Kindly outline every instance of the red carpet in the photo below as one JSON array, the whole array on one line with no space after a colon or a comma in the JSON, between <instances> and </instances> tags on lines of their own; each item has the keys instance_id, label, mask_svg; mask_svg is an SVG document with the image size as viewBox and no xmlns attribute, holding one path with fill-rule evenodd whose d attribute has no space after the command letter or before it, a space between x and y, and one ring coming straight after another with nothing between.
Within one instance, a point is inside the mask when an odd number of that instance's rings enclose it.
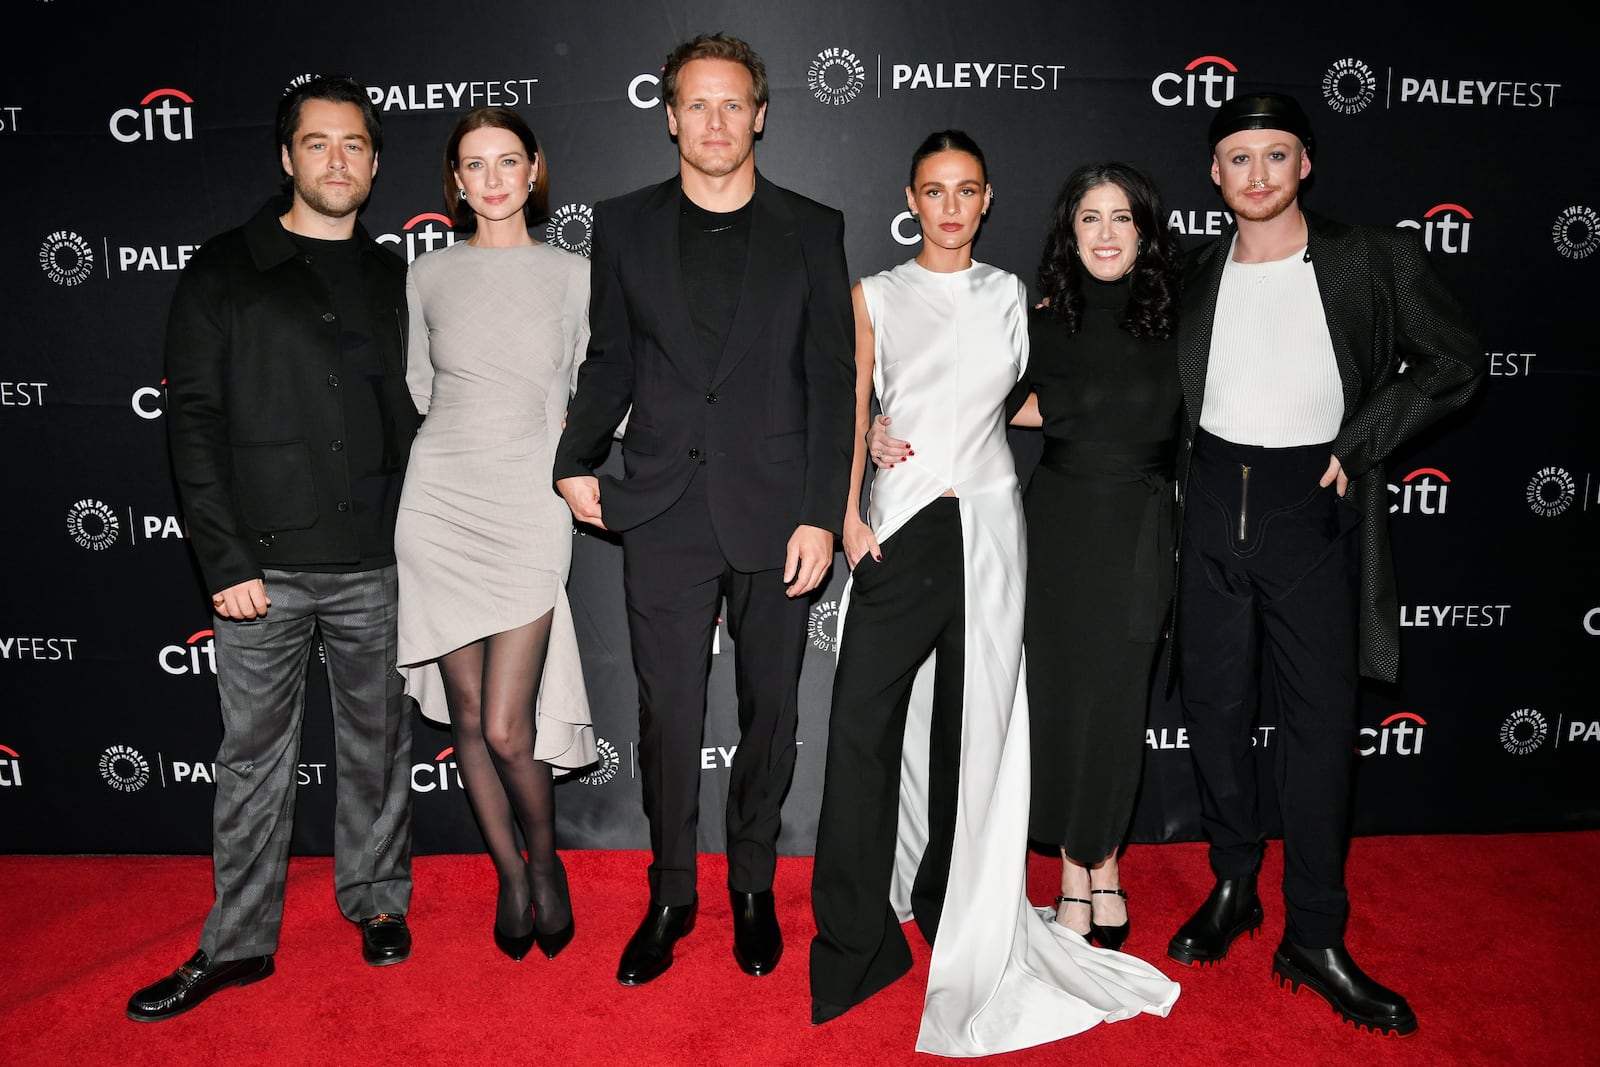
<instances>
[{"instance_id":1,"label":"red carpet","mask_svg":"<svg viewBox=\"0 0 1600 1067\"><path fill-rule=\"evenodd\" d=\"M613 980L617 958L645 903L643 853L568 852L578 928L575 942L553 963L536 954L518 965L498 955L490 941L493 871L482 856L426 856L415 861L414 956L402 965L374 969L360 962L358 933L336 913L328 858L294 860L276 976L256 985L223 991L189 1014L158 1024L135 1024L122 1015L129 993L176 967L192 953L211 896L209 859L188 857L0 857L0 911L6 938L0 981L0 1064L443 1064L806 1065L937 1063L913 1051L928 952L913 931L918 969L895 986L826 1027L811 1027L806 976L809 859L783 859L777 886L788 951L773 976L749 979L733 964L722 856L702 857L700 920L668 974L643 988L625 989ZM1133 846L1123 864L1133 926L1127 950L1152 961L1184 985L1169 1019L1144 1016L992 1061L1001 1064L1600 1064L1600 1028L1591 1000L1600 984L1600 832L1529 835L1366 838L1354 841L1348 870L1354 909L1347 942L1365 969L1408 996L1421 1021L1416 1035L1379 1039L1341 1023L1314 993L1282 993L1270 978L1271 953L1282 931L1280 850L1270 846L1263 877L1267 922L1261 939L1239 941L1223 965L1209 970L1185 969L1165 959L1165 940L1210 887L1202 845ZM1035 856L1029 875L1033 900L1055 893L1056 864Z\"/></svg>"}]
</instances>

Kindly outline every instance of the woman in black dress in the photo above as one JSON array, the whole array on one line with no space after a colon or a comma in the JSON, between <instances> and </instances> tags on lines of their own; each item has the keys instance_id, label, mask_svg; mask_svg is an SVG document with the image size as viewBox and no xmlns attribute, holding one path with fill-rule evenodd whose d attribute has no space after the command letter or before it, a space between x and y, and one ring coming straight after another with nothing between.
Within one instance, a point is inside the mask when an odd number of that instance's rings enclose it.
<instances>
[{"instance_id":1,"label":"woman in black dress","mask_svg":"<svg viewBox=\"0 0 1600 1067\"><path fill-rule=\"evenodd\" d=\"M1031 839L1058 845L1064 861L1056 921L1110 949L1122 946L1130 929L1116 856L1129 825L1141 773L1149 685L1170 597L1172 471L1181 400L1177 334L1180 252L1165 224L1156 187L1141 172L1123 163L1082 166L1068 178L1057 200L1038 278L1044 301L1030 313L1031 361L1016 398L1021 404L1012 425L1042 427L1045 447L1025 494L1029 552L1024 637L1032 728ZM881 419L873 441L890 466L911 446L886 436Z\"/></svg>"}]
</instances>

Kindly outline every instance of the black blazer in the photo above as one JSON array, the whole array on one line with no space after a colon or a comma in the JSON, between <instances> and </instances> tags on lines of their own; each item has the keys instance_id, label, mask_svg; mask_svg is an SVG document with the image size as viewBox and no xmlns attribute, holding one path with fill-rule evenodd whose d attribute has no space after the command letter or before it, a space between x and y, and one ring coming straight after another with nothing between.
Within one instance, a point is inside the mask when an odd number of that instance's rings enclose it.
<instances>
[{"instance_id":1,"label":"black blazer","mask_svg":"<svg viewBox=\"0 0 1600 1067\"><path fill-rule=\"evenodd\" d=\"M262 576L262 567L334 566L361 562L353 512L339 505L352 497L347 450L342 449L344 411L339 379L342 325L334 318L329 294L278 220L288 202L269 202L244 226L212 238L197 251L180 277L169 315L166 343L169 447L180 500L191 542L209 592ZM363 289L383 371L381 402L390 422L385 428L385 459L399 479L419 420L404 380L405 262L372 240L358 224ZM381 522L392 537L398 494L392 495Z\"/></svg>"},{"instance_id":2,"label":"black blazer","mask_svg":"<svg viewBox=\"0 0 1600 1067\"><path fill-rule=\"evenodd\" d=\"M680 497L697 468L707 479L712 522L722 551L734 568L751 571L782 566L793 529L803 523L839 533L846 505L854 431L853 317L842 242L843 218L839 212L772 184L758 174L743 285L727 342L708 379L700 338L691 320L681 276L679 228L681 185L679 178L595 205L591 265L591 341L555 458L554 479L589 474L606 459L615 427L628 415L623 441L624 477L601 477L601 508L607 528L626 531L664 512Z\"/></svg>"},{"instance_id":3,"label":"black blazer","mask_svg":"<svg viewBox=\"0 0 1600 1067\"><path fill-rule=\"evenodd\" d=\"M1398 611L1387 525L1389 499L1384 461L1398 445L1449 412L1466 404L1481 381L1486 360L1465 313L1430 265L1420 238L1410 230L1343 224L1306 212L1309 251L1343 387L1344 415L1332 449L1349 478L1352 503L1360 510L1360 599L1358 607L1361 674L1393 682L1398 672ZM1182 311L1180 369L1187 420L1186 441L1179 458L1180 505L1186 491L1189 461L1203 401L1217 294L1234 234L1232 229L1191 256L1186 266Z\"/></svg>"}]
</instances>

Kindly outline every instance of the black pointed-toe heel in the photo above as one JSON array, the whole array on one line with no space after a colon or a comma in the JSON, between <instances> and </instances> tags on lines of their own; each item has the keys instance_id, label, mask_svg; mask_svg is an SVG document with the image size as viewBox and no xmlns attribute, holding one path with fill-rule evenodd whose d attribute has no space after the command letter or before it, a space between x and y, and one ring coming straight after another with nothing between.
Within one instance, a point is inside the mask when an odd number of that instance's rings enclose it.
<instances>
[{"instance_id":1,"label":"black pointed-toe heel","mask_svg":"<svg viewBox=\"0 0 1600 1067\"><path fill-rule=\"evenodd\" d=\"M1090 907L1092 916L1092 905L1090 899L1071 897L1062 895L1054 897L1054 903L1058 916L1060 907L1064 903L1071 903L1082 904ZM1057 919L1057 924L1074 933L1079 933L1070 927L1063 924ZM1090 934L1078 934L1088 941ZM1091 919L1091 934L1093 929L1093 924Z\"/></svg>"},{"instance_id":2,"label":"black pointed-toe heel","mask_svg":"<svg viewBox=\"0 0 1600 1067\"><path fill-rule=\"evenodd\" d=\"M1090 933L1093 939L1103 947L1112 950L1118 950L1125 942L1130 932L1130 922L1126 920L1118 926L1104 926L1093 922L1091 904L1091 926ZM1125 903L1128 895L1120 889L1091 889L1091 895L1101 894L1119 896Z\"/></svg>"},{"instance_id":3,"label":"black pointed-toe heel","mask_svg":"<svg viewBox=\"0 0 1600 1067\"><path fill-rule=\"evenodd\" d=\"M536 926L531 936L533 940L549 960L553 960L572 940L575 932L575 922L570 917L566 925L559 930L547 933L538 930Z\"/></svg>"},{"instance_id":4,"label":"black pointed-toe heel","mask_svg":"<svg viewBox=\"0 0 1600 1067\"><path fill-rule=\"evenodd\" d=\"M502 932L496 923L493 932L494 944L510 959L520 962L527 954L538 938L537 928L533 927L527 933L518 935L509 935Z\"/></svg>"}]
</instances>

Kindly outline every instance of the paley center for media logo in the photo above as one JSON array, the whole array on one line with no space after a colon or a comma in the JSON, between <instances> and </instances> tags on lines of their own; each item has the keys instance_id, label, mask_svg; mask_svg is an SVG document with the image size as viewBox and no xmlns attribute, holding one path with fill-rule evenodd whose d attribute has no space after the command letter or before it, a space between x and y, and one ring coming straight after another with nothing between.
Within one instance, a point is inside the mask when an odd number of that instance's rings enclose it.
<instances>
[{"instance_id":1,"label":"paley center for media logo","mask_svg":"<svg viewBox=\"0 0 1600 1067\"><path fill-rule=\"evenodd\" d=\"M595 769L577 778L578 783L590 786L602 786L612 781L617 775L620 768L620 753L616 746L604 738L596 736L596 745L598 761Z\"/></svg>"},{"instance_id":2,"label":"paley center for media logo","mask_svg":"<svg viewBox=\"0 0 1600 1067\"><path fill-rule=\"evenodd\" d=\"M593 210L585 203L568 203L553 210L545 228L546 242L567 251L588 257L592 251L593 223Z\"/></svg>"},{"instance_id":3,"label":"paley center for media logo","mask_svg":"<svg viewBox=\"0 0 1600 1067\"><path fill-rule=\"evenodd\" d=\"M104 551L117 544L121 536L123 524L116 510L109 504L99 499L86 497L73 503L67 512L67 531L72 540L81 547L93 551ZM134 546L142 539L147 542L157 540L186 539L187 533L178 515L145 514L139 516L130 505L127 509L128 542Z\"/></svg>"},{"instance_id":4,"label":"paley center for media logo","mask_svg":"<svg viewBox=\"0 0 1600 1067\"><path fill-rule=\"evenodd\" d=\"M1557 466L1546 466L1536 471L1526 484L1525 497L1530 509L1537 515L1548 518L1559 516L1568 511L1577 500L1578 492L1576 480L1567 469ZM1588 502L1587 484L1584 495L1586 509Z\"/></svg>"},{"instance_id":5,"label":"paley center for media logo","mask_svg":"<svg viewBox=\"0 0 1600 1067\"><path fill-rule=\"evenodd\" d=\"M1525 109L1554 107L1560 83L1513 80L1497 77L1491 79L1429 76L1397 72L1392 67L1384 69L1384 108L1418 105L1504 107ZM1378 95L1379 79L1372 66L1355 56L1335 60L1323 75L1321 86L1325 101L1331 109L1346 115L1359 113L1374 103Z\"/></svg>"},{"instance_id":6,"label":"paley center for media logo","mask_svg":"<svg viewBox=\"0 0 1600 1067\"><path fill-rule=\"evenodd\" d=\"M41 244L38 255L38 261L41 269L49 280L58 285L69 287L80 285L93 274L95 260L92 247L82 235L67 229L59 229L47 235Z\"/></svg>"},{"instance_id":7,"label":"paley center for media logo","mask_svg":"<svg viewBox=\"0 0 1600 1067\"><path fill-rule=\"evenodd\" d=\"M109 123L110 134L118 141L124 143L162 140L172 142L194 139L193 111L194 99L185 92L174 88L160 88L147 93L140 101L138 106L119 109L112 114Z\"/></svg>"},{"instance_id":8,"label":"paley center for media logo","mask_svg":"<svg viewBox=\"0 0 1600 1067\"><path fill-rule=\"evenodd\" d=\"M1552 727L1548 718L1537 708L1517 708L1500 723L1500 746L1514 756L1525 756L1538 751L1549 740L1553 749L1565 745L1600 744L1600 719L1567 719L1561 715L1556 715L1556 725Z\"/></svg>"},{"instance_id":9,"label":"paley center for media logo","mask_svg":"<svg viewBox=\"0 0 1600 1067\"><path fill-rule=\"evenodd\" d=\"M1558 253L1568 259L1579 260L1587 258L1600 248L1600 213L1585 205L1573 205L1566 208L1558 215L1551 228L1552 241Z\"/></svg>"}]
</instances>

